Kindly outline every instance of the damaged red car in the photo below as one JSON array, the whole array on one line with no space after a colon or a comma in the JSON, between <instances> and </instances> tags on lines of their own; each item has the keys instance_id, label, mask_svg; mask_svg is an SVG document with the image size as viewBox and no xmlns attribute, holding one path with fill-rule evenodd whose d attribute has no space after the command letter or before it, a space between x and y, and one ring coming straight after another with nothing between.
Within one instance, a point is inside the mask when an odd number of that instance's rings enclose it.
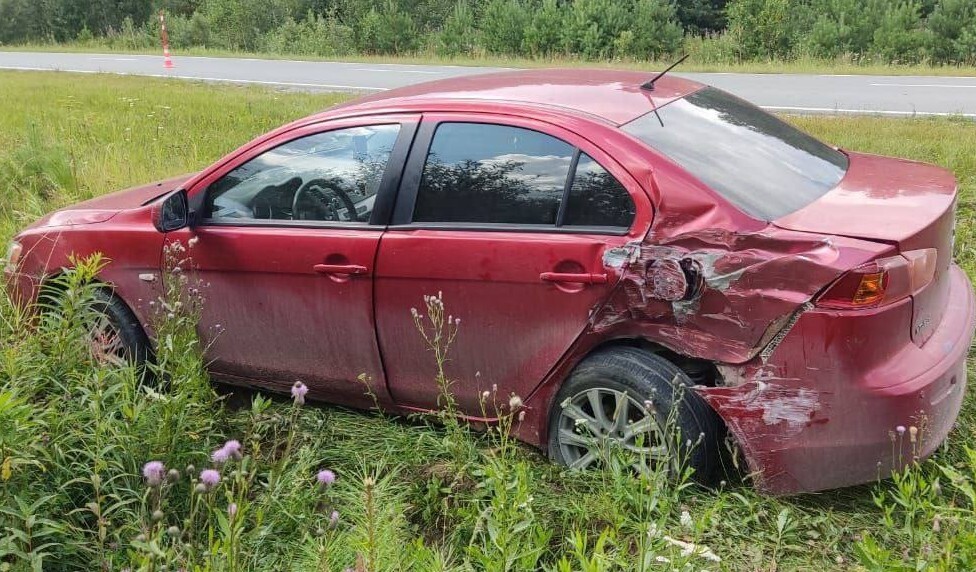
<instances>
[{"instance_id":1,"label":"damaged red car","mask_svg":"<svg viewBox=\"0 0 976 572\"><path fill-rule=\"evenodd\" d=\"M26 304L76 256L100 252L111 260L101 277L105 292L104 351L123 357L151 356L150 301L159 296L164 246L177 241L186 244L206 292L200 332L221 331L209 344L210 373L223 381L286 391L297 379L305 382L316 399L365 409L374 405L358 378L365 374L381 406L401 413L436 409L435 364L411 317L425 296L440 292L448 313L463 319L447 367L461 412L482 421L482 392L519 395L524 403L518 436L567 466L583 468L599 463L610 444L655 462L687 461L702 482L717 477L725 441L734 442L759 490L778 494L827 489L875 480L914 455L927 456L946 438L959 412L966 382L965 360L974 331L974 297L968 278L952 260L956 183L952 174L936 166L836 149L724 91L676 77L613 71L548 70L509 72L437 81L373 95L286 125L245 145L197 174L108 195L50 214L17 236L8 253L5 273L14 294ZM912 439L895 435L898 426L911 428Z\"/></svg>"}]
</instances>

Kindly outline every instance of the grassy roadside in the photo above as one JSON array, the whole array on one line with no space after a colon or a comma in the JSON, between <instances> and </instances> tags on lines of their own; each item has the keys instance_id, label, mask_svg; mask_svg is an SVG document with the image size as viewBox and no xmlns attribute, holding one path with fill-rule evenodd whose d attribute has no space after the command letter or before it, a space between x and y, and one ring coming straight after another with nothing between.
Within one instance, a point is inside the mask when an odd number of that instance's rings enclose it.
<instances>
[{"instance_id":1,"label":"grassy roadside","mask_svg":"<svg viewBox=\"0 0 976 572\"><path fill-rule=\"evenodd\" d=\"M172 356L175 371L186 377L165 400L139 388L133 377L110 373L68 352L70 325L28 331L0 296L0 456L15 459L6 478L0 466L0 530L22 530L27 514L46 522L36 527L34 549L0 531L0 565L26 563L44 540L60 543L43 561L43 569L69 569L104 560L115 570L132 564L138 570L144 547L159 536L157 548L167 555L179 550L153 518L155 492L145 490L139 473L145 461L158 458L177 468L207 466L209 453L227 439L243 440L245 457L223 489L206 497L207 524L195 515L192 542L239 557L240 570L343 570L363 554L365 570L500 570L517 554L512 570L634 570L638 554L650 556L646 569L743 570L845 570L970 569L976 558L976 515L963 487L976 483L976 460L967 461L964 448L976 437L976 400L971 397L945 452L894 482L790 499L763 498L744 486L730 485L717 492L639 482L619 472L565 473L527 450L499 447L499 441L453 430L328 407L304 408L261 402L231 409L209 394L190 340ZM249 139L284 122L327 107L346 97L142 78L0 71L0 238L3 244L16 229L53 208L118 188L198 169ZM976 131L969 120L797 117L790 120L833 144L858 150L909 157L946 166L958 175L961 191L955 255L970 276L976 278ZM197 497L182 494L173 484L160 522L181 526ZM327 493L313 487L313 474L322 466L334 470L339 479ZM707 546L721 561L682 549L665 538ZM334 529L323 506L336 506L342 515ZM234 502L242 517L228 520L229 502ZM959 473L962 485L952 485L946 469ZM104 508L105 525L88 503ZM225 560L209 569L234 569ZM20 400L15 408L5 404L8 395Z\"/></svg>"},{"instance_id":2,"label":"grassy roadside","mask_svg":"<svg viewBox=\"0 0 976 572\"><path fill-rule=\"evenodd\" d=\"M627 60L595 61L572 58L518 58L487 55L475 57L446 57L431 53L403 56L378 56L362 55L327 57L266 53L252 53L196 47L172 53L175 59L182 56L271 59L276 60L330 61L387 64L432 65L449 65L479 67L539 68L544 67L576 67L645 70L658 70L667 67L673 61L633 61ZM786 61L755 61L732 63L718 63L698 62L691 58L680 65L680 71L692 72L779 74L866 75L969 77L976 77L976 66L941 66L921 64L903 65L853 61L849 59L828 60L803 58ZM17 51L161 55L161 50L120 49L104 44L37 44L0 46L0 51Z\"/></svg>"}]
</instances>

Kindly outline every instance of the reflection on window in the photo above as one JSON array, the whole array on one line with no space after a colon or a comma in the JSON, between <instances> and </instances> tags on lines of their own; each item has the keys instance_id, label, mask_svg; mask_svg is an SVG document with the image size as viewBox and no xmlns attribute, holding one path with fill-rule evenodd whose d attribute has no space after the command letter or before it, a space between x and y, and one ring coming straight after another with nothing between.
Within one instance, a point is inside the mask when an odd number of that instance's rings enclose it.
<instances>
[{"instance_id":1,"label":"reflection on window","mask_svg":"<svg viewBox=\"0 0 976 572\"><path fill-rule=\"evenodd\" d=\"M609 173L587 154L581 153L571 188L564 221L564 225L585 226L599 226L629 228L634 217L635 209L633 201L624 187Z\"/></svg>"},{"instance_id":2,"label":"reflection on window","mask_svg":"<svg viewBox=\"0 0 976 572\"><path fill-rule=\"evenodd\" d=\"M574 147L545 134L525 129L490 124L445 123L437 128L427 158L413 217L413 221L428 222L506 223L514 224L554 225L571 163Z\"/></svg>"},{"instance_id":3,"label":"reflection on window","mask_svg":"<svg viewBox=\"0 0 976 572\"><path fill-rule=\"evenodd\" d=\"M747 214L766 220L772 220L800 209L818 198L837 185L847 169L848 161L845 155L747 102L713 88L706 88L659 108L660 120L651 112L626 125L622 128L672 160Z\"/></svg>"},{"instance_id":4,"label":"reflection on window","mask_svg":"<svg viewBox=\"0 0 976 572\"><path fill-rule=\"evenodd\" d=\"M217 220L296 220L368 224L379 186L399 131L398 124L343 129L309 136L289 142L254 158L238 167L210 186L207 195L207 211L209 218Z\"/></svg>"}]
</instances>

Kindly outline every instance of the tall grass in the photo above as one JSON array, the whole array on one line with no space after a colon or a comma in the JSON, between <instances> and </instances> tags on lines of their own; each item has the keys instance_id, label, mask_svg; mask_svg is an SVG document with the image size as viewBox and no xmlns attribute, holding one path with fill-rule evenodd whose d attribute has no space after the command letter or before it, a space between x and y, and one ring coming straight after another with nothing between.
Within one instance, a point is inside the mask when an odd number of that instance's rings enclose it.
<instances>
[{"instance_id":1,"label":"tall grass","mask_svg":"<svg viewBox=\"0 0 976 572\"><path fill-rule=\"evenodd\" d=\"M194 303L156 325L176 342L157 356L156 375L148 379L131 368L107 368L91 358L84 334L96 294L91 279L105 262L96 257L64 276L58 306L32 322L0 298L0 569L27 570L165 569L228 570L672 570L973 569L976 549L976 453L971 450L976 412L968 398L958 429L938 456L878 485L788 499L764 498L742 485L725 484L713 492L651 475L636 477L611 458L600 471L569 473L510 441L510 427L518 421L518 402L507 395L487 395L484 405L508 420L486 435L450 420L451 348L439 345L443 375L429 382L442 388L444 412L432 418L399 419L301 403L304 399L212 390L193 329ZM337 97L137 79L0 72L0 98L6 106L0 117L0 238L49 209L117 188L199 168L257 133L337 101ZM970 276L976 275L973 253L976 137L970 121L807 117L792 120L837 145L937 162L955 170L962 184L956 254ZM447 323L452 301L434 297L418 301L417 326L438 344L479 325ZM185 296L185 284L175 280L165 298ZM144 466L153 460L167 469L159 476ZM319 472L333 470L335 482Z\"/></svg>"}]
</instances>

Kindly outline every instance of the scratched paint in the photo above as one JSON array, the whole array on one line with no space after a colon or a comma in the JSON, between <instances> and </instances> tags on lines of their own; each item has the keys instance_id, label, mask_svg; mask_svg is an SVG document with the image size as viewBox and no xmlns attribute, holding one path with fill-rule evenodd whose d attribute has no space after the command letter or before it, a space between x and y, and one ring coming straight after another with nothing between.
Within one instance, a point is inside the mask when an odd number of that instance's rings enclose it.
<instances>
[{"instance_id":1,"label":"scratched paint","mask_svg":"<svg viewBox=\"0 0 976 572\"><path fill-rule=\"evenodd\" d=\"M752 232L734 232L715 228L697 229L675 235L660 227L653 228L642 242L606 250L603 260L607 270L618 275L617 285L606 303L591 313L590 331L601 336L623 329L630 335L640 335L685 356L713 361L720 374L716 387L696 386L696 392L720 415L739 445L758 488L771 493L802 489L790 468L784 468L779 451L796 444L813 427L819 428L830 422L839 373L822 363L822 370L804 380L785 374L796 366L784 367L773 358L803 316L814 309L813 299L846 270L875 256L887 246L841 237L827 237L791 231L770 225ZM786 355L796 357L796 345L786 349ZM658 224L668 226L669 220L662 216Z\"/></svg>"},{"instance_id":2,"label":"scratched paint","mask_svg":"<svg viewBox=\"0 0 976 572\"><path fill-rule=\"evenodd\" d=\"M741 363L750 360L787 325L792 316L843 271L836 242L807 234L781 230L771 226L758 233L738 233L715 229L707 229L657 241L651 238L661 233L650 233L643 243L609 250L603 256L607 269L619 274L618 285L606 304L591 314L591 329L601 333L624 321L633 321L666 346L681 354L720 362Z\"/></svg>"}]
</instances>

